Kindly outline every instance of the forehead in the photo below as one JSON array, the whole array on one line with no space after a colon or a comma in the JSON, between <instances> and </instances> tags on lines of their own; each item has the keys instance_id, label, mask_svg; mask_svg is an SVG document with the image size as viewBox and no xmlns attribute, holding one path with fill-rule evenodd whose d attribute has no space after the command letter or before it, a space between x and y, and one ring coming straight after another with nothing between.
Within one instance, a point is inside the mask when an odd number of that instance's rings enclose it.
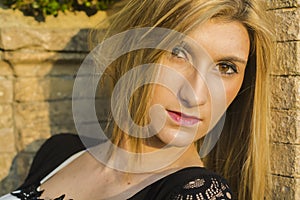
<instances>
[{"instance_id":1,"label":"forehead","mask_svg":"<svg viewBox=\"0 0 300 200\"><path fill-rule=\"evenodd\" d=\"M247 29L245 27L243 24L237 21L210 20L200 25L188 34L189 37L193 39L196 43L206 50L212 58L214 58L232 56L238 57L243 59L247 59L248 57L250 46L250 41Z\"/></svg>"}]
</instances>

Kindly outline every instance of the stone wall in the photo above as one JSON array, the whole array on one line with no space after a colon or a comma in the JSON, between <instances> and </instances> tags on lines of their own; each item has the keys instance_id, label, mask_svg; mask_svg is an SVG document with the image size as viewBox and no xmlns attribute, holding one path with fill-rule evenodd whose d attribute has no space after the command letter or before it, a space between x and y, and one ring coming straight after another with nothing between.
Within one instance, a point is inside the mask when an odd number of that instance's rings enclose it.
<instances>
[{"instance_id":1,"label":"stone wall","mask_svg":"<svg viewBox=\"0 0 300 200\"><path fill-rule=\"evenodd\" d=\"M10 191L17 186L24 177L32 160L32 157L43 141L51 135L61 132L76 132L72 121L71 104L71 95L75 74L81 62L87 53L86 38L88 30L96 24L109 13L101 12L89 19L82 13L61 15L57 18L48 18L46 23L39 23L28 17L24 18L20 12L3 9L0 9L0 195ZM272 89L272 128L271 132L272 144L272 169L273 187L272 199L300 199L300 55L300 3L296 0L268 0L270 11L276 15L276 40L278 61L274 68L272 75L274 82ZM105 102L105 95L98 97L99 104Z\"/></svg>"},{"instance_id":2,"label":"stone wall","mask_svg":"<svg viewBox=\"0 0 300 200\"><path fill-rule=\"evenodd\" d=\"M65 14L61 13L58 18L48 17L46 23L39 23L30 17L24 17L22 13L2 8L0 10L0 195L12 190L18 186L25 177L31 162L34 154L47 137L57 133L67 132L76 133L72 117L71 101L73 84L76 73L82 61L88 53L87 38L88 32L90 28L94 27L110 13L106 12L101 12L89 18L85 13L79 12L75 14L69 13ZM105 96L98 95L97 102L105 101Z\"/></svg>"},{"instance_id":3,"label":"stone wall","mask_svg":"<svg viewBox=\"0 0 300 200\"><path fill-rule=\"evenodd\" d=\"M273 179L273 194L272 199L300 199L300 40L300 2L295 0L269 0L270 12L275 13L276 31L276 48L277 62L274 68L272 75L274 82L272 89L272 100L271 104L272 108L271 117L272 128L271 133L272 144L271 171Z\"/></svg>"}]
</instances>

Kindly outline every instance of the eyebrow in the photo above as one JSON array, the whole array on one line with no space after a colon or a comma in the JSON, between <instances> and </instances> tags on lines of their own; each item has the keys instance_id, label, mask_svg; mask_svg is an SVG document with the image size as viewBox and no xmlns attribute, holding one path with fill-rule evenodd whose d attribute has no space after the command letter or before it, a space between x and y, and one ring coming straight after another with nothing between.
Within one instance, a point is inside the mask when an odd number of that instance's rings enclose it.
<instances>
[{"instance_id":1,"label":"eyebrow","mask_svg":"<svg viewBox=\"0 0 300 200\"><path fill-rule=\"evenodd\" d=\"M244 59L236 56L224 56L226 57L221 57L221 59L216 59L219 61L217 62L222 61L226 61L237 62L243 64L247 65L245 64L247 64L247 60ZM182 41L184 48L186 48L192 56L192 58L195 54L193 48L189 43L190 42L184 41Z\"/></svg>"},{"instance_id":2,"label":"eyebrow","mask_svg":"<svg viewBox=\"0 0 300 200\"><path fill-rule=\"evenodd\" d=\"M247 64L247 60L245 60L241 58L234 56L227 56L225 57L220 58L222 59L218 59L218 61L225 61L238 62L243 64Z\"/></svg>"}]
</instances>

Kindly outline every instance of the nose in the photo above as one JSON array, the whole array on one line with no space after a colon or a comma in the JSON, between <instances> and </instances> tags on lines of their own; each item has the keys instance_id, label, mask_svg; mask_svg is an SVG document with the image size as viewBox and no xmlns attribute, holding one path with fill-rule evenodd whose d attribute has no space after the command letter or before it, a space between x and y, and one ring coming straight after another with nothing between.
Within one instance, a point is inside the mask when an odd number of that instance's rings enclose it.
<instances>
[{"instance_id":1,"label":"nose","mask_svg":"<svg viewBox=\"0 0 300 200\"><path fill-rule=\"evenodd\" d=\"M200 73L196 72L190 77L185 79L184 83L183 83L178 91L178 97L180 101L185 107L190 108L199 106L204 105L207 101L209 97L209 93L208 89L207 82L204 75Z\"/></svg>"}]
</instances>

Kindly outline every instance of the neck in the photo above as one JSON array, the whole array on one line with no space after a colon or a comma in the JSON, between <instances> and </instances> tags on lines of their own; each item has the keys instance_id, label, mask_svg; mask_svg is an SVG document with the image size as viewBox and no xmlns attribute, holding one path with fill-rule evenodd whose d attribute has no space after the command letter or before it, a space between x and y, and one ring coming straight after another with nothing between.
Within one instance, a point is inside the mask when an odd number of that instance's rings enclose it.
<instances>
[{"instance_id":1,"label":"neck","mask_svg":"<svg viewBox=\"0 0 300 200\"><path fill-rule=\"evenodd\" d=\"M188 146L182 147L171 146L167 146L156 137L152 137L147 139L142 142L138 153L139 155L133 159L134 166L139 166L142 170L145 165L150 166L149 170L154 169L158 169L158 171L172 169L181 169L187 167L194 166L203 167L204 165L200 157L196 147L193 143ZM121 146L126 150L130 152L130 142L127 142ZM141 165L137 164L140 163Z\"/></svg>"}]
</instances>

